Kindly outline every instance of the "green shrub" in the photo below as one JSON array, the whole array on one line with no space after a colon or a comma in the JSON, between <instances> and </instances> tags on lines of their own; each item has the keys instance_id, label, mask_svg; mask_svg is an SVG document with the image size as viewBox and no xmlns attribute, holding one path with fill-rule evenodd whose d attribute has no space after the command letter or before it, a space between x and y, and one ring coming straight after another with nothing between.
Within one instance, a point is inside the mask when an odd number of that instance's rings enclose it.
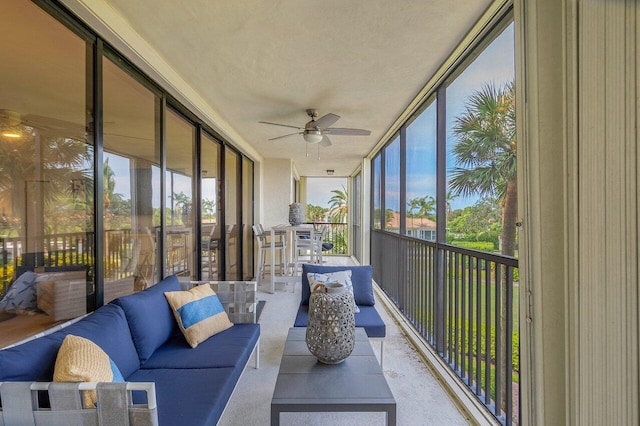
<instances>
[{"instance_id":1,"label":"green shrub","mask_svg":"<svg viewBox=\"0 0 640 426\"><path fill-rule=\"evenodd\" d=\"M496 231L484 231L486 232L481 232L476 235L476 240L478 241L487 242L491 242L493 245L492 251L494 250L498 250L499 248L499 233Z\"/></svg>"},{"instance_id":2,"label":"green shrub","mask_svg":"<svg viewBox=\"0 0 640 426\"><path fill-rule=\"evenodd\" d=\"M478 241L469 241L455 240L450 243L454 245L465 248L475 250L489 252L494 252L494 245L492 242Z\"/></svg>"},{"instance_id":3,"label":"green shrub","mask_svg":"<svg viewBox=\"0 0 640 426\"><path fill-rule=\"evenodd\" d=\"M469 321L465 321L465 334L462 336L462 324L457 324L457 352L465 357L469 355L475 357L478 353L478 347L476 339L477 326L475 322L472 322L471 349L471 354L467 353L469 341ZM512 334L512 363L514 372L519 372L520 367L519 360L519 332L515 331ZM492 364L496 364L496 344L495 327L490 327L490 357ZM483 323L480 330L480 345L479 349L482 357L486 354L486 328ZM449 336L448 331L446 336Z\"/></svg>"}]
</instances>

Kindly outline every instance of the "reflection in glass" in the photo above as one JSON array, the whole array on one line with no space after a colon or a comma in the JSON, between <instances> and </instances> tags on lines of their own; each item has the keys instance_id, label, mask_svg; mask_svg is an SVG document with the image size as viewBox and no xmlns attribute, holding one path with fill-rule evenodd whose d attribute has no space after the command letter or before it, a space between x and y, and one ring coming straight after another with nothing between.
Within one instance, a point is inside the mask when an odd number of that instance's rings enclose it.
<instances>
[{"instance_id":1,"label":"reflection in glass","mask_svg":"<svg viewBox=\"0 0 640 426\"><path fill-rule=\"evenodd\" d=\"M159 281L157 263L157 227L159 223L160 213L159 136L156 131L156 110L159 101L157 97L108 59L103 59L104 109L103 199L104 213L104 302L148 287Z\"/></svg>"},{"instance_id":2,"label":"reflection in glass","mask_svg":"<svg viewBox=\"0 0 640 426\"><path fill-rule=\"evenodd\" d=\"M253 254L254 252L253 245L254 239L252 231L253 221L253 162L243 156L242 161L242 206L243 240L242 248L243 258L243 279L248 280L252 278L254 274Z\"/></svg>"},{"instance_id":3,"label":"reflection in glass","mask_svg":"<svg viewBox=\"0 0 640 426\"><path fill-rule=\"evenodd\" d=\"M93 292L93 249L94 233L93 182L93 145L91 106L91 86L87 81L86 57L88 49L87 43L32 3L21 0L3 0L0 18L1 33L0 54L5 59L0 70L1 87L0 94L0 302L13 284L30 290L33 297L24 300L17 306L3 304L0 312L7 320L0 323L0 348L51 326L54 322L67 320L92 310L94 298L86 296ZM55 282L46 276L51 272L61 273L61 279ZM23 324L19 332L15 323Z\"/></svg>"},{"instance_id":4,"label":"reflection in glass","mask_svg":"<svg viewBox=\"0 0 640 426\"><path fill-rule=\"evenodd\" d=\"M239 248L239 236L238 199L239 195L238 182L238 164L240 157L237 153L228 148L225 148L225 219L226 223L225 238L226 260L225 269L225 280L240 280L239 257L240 253Z\"/></svg>"},{"instance_id":5,"label":"reflection in glass","mask_svg":"<svg viewBox=\"0 0 640 426\"><path fill-rule=\"evenodd\" d=\"M195 249L194 232L194 213L192 204L194 199L193 178L193 162L196 128L172 110L167 109L166 118L166 172L165 176L166 204L165 222L166 226L165 259L165 275L177 275L180 281L188 281L195 279L194 258Z\"/></svg>"},{"instance_id":6,"label":"reflection in glass","mask_svg":"<svg viewBox=\"0 0 640 426\"><path fill-rule=\"evenodd\" d=\"M382 220L381 219L382 215L381 214L381 156L379 153L373 160L372 165L373 187L373 221L372 221L374 229L381 229Z\"/></svg>"},{"instance_id":7,"label":"reflection in glass","mask_svg":"<svg viewBox=\"0 0 640 426\"><path fill-rule=\"evenodd\" d=\"M353 179L352 199L353 211L352 217L353 229L352 236L353 234L353 253L354 257L362 262L360 245L361 233L361 217L362 213L361 208L361 186L362 174L358 173Z\"/></svg>"},{"instance_id":8,"label":"reflection in glass","mask_svg":"<svg viewBox=\"0 0 640 426\"><path fill-rule=\"evenodd\" d=\"M219 280L219 266L221 243L220 216L220 178L219 174L220 144L207 135L203 133L201 148L201 215L202 219L201 226L201 268L203 280Z\"/></svg>"},{"instance_id":9,"label":"reflection in glass","mask_svg":"<svg viewBox=\"0 0 640 426\"><path fill-rule=\"evenodd\" d=\"M400 232L400 139L398 135L385 149L385 230L396 233Z\"/></svg>"},{"instance_id":10,"label":"reflection in glass","mask_svg":"<svg viewBox=\"0 0 640 426\"><path fill-rule=\"evenodd\" d=\"M418 238L435 241L436 235L436 105L434 101L406 128L406 234Z\"/></svg>"}]
</instances>

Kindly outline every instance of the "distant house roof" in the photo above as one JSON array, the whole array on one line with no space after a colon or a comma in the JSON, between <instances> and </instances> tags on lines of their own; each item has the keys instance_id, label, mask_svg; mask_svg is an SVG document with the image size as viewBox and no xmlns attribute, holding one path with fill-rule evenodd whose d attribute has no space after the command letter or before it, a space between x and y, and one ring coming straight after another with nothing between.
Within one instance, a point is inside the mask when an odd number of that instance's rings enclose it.
<instances>
[{"instance_id":1,"label":"distant house roof","mask_svg":"<svg viewBox=\"0 0 640 426\"><path fill-rule=\"evenodd\" d=\"M432 220L425 217L421 218L406 217L406 228L409 229L436 230L436 222ZM397 212L392 212L391 218L386 227L393 228L400 228L400 214Z\"/></svg>"}]
</instances>

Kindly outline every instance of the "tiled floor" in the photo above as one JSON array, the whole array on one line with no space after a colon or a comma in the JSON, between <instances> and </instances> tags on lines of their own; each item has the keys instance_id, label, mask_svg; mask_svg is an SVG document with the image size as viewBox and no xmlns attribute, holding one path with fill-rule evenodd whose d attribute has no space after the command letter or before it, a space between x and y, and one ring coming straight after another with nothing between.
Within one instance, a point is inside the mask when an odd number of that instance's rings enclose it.
<instances>
[{"instance_id":1,"label":"tiled floor","mask_svg":"<svg viewBox=\"0 0 640 426\"><path fill-rule=\"evenodd\" d=\"M300 299L300 283L294 287L277 284L275 294L265 292L269 285L260 286L259 299L267 301L261 316L260 368L256 370L250 361L231 399L219 425L268 425L270 421L270 403L288 329L292 326ZM397 401L398 425L464 425L468 423L413 348L407 341L382 305L378 302L377 309L388 327L385 345L384 373ZM380 413L285 413L281 415L282 425L371 425L384 424L384 415ZM350 264L349 257L324 257L327 264ZM379 353L379 344L374 341L374 352Z\"/></svg>"}]
</instances>

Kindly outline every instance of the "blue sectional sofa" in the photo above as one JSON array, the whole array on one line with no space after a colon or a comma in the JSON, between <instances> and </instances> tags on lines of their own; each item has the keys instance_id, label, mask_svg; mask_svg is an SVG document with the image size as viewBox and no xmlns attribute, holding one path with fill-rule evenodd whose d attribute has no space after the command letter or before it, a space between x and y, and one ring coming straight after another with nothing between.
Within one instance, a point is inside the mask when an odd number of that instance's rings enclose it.
<instances>
[{"instance_id":1,"label":"blue sectional sofa","mask_svg":"<svg viewBox=\"0 0 640 426\"><path fill-rule=\"evenodd\" d=\"M362 266L329 266L310 264L302 264L302 284L301 301L294 324L295 327L306 327L308 319L308 306L310 294L311 295L307 273L320 273L324 274L339 271L349 270L352 271L351 279L354 291L354 299L361 312L355 314L355 323L356 327L363 327L370 338L384 338L386 335L386 327L384 322L375 308L375 302L372 285L372 266L368 265Z\"/></svg>"},{"instance_id":2,"label":"blue sectional sofa","mask_svg":"<svg viewBox=\"0 0 640 426\"><path fill-rule=\"evenodd\" d=\"M253 352L258 350L260 329L258 324L238 324L209 338L193 349L189 346L177 325L172 312L164 296L164 291L181 291L180 284L175 276L171 276L144 291L117 299L70 326L49 335L0 351L0 381L52 381L54 366L58 350L67 333L87 338L102 348L116 364L127 382L155 382L159 425L211 425L217 423L241 375ZM146 403L135 399L139 396L134 392L134 403Z\"/></svg>"}]
</instances>

